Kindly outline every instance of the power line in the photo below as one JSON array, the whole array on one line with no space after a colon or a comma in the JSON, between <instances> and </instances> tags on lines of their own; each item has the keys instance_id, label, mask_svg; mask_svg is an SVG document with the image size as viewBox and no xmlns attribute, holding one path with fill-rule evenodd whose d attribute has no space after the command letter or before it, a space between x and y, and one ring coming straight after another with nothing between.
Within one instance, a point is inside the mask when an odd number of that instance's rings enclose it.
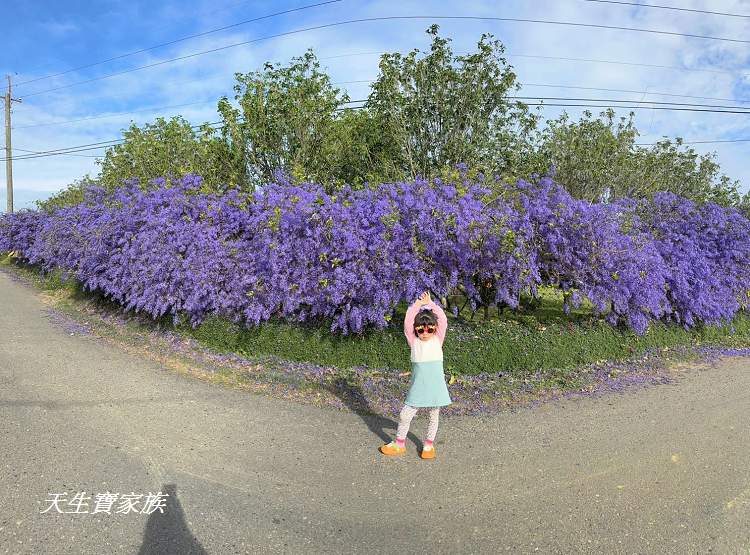
<instances>
[{"instance_id":1,"label":"power line","mask_svg":"<svg viewBox=\"0 0 750 555\"><path fill-rule=\"evenodd\" d=\"M55 153L65 151L72 149L91 150L98 148L105 148L109 146L114 146L114 144L121 143L125 141L125 139L114 139L110 140L104 141L79 145L57 149L39 151L35 154L44 154ZM85 147L93 147L91 148L83 148Z\"/></svg>"},{"instance_id":2,"label":"power line","mask_svg":"<svg viewBox=\"0 0 750 555\"><path fill-rule=\"evenodd\" d=\"M537 103L525 103L529 106L558 107L576 107L599 108L641 109L656 110L679 111L693 112L714 113L739 114L746 114L750 115L750 110L746 109L740 110L721 110L711 109L683 108L671 106L653 106L631 105L618 105L614 106L610 104L566 103L548 103L541 102ZM629 101L633 103L638 101Z\"/></svg>"},{"instance_id":3,"label":"power line","mask_svg":"<svg viewBox=\"0 0 750 555\"><path fill-rule=\"evenodd\" d=\"M141 110L96 116L84 118L53 122L46 122L21 126L14 126L13 129L19 129L49 126L54 126L98 119L104 119L140 113L146 113L164 109L168 109L194 105L205 104L217 102L217 99L206 100L182 104L149 108ZM363 102L366 100L345 101L341 104L349 104ZM163 115L159 117L165 117Z\"/></svg>"},{"instance_id":4,"label":"power line","mask_svg":"<svg viewBox=\"0 0 750 555\"><path fill-rule=\"evenodd\" d=\"M120 55L96 62L73 68L60 72L29 80L18 83L18 85L26 84L63 75L75 71L92 67L128 57L195 38L204 36L236 27L250 23L294 12L312 8L343 1L344 0L328 0L326 1L308 5L273 13L203 32L183 37L170 41Z\"/></svg>"},{"instance_id":5,"label":"power line","mask_svg":"<svg viewBox=\"0 0 750 555\"><path fill-rule=\"evenodd\" d=\"M715 105L708 104L688 103L667 102L659 101L639 101L633 100L603 99L581 98L559 97L544 97L522 96L508 96L507 99L514 99L523 100L527 99L534 100L554 100L558 101L583 102L632 103L635 102L642 104L653 104L659 106L679 106L695 108L711 108L733 110L739 110L739 113L750 113L750 108L739 106ZM645 108L649 108L649 106L642 106Z\"/></svg>"},{"instance_id":6,"label":"power line","mask_svg":"<svg viewBox=\"0 0 750 555\"><path fill-rule=\"evenodd\" d=\"M729 13L695 9L683 8L679 7L649 4L645 4L613 0L582 0L588 2L623 5L627 6L653 8L686 12L715 15L743 18L750 18L750 15Z\"/></svg>"},{"instance_id":7,"label":"power line","mask_svg":"<svg viewBox=\"0 0 750 555\"><path fill-rule=\"evenodd\" d=\"M14 126L13 129L22 129L49 126L61 125L99 119L104 119L139 113L144 113L168 109L177 108L201 104L207 104L211 102L216 102L216 98L210 100L206 100L194 102L175 105L161 106L126 112L122 112L69 120L53 122L45 122L21 126Z\"/></svg>"},{"instance_id":8,"label":"power line","mask_svg":"<svg viewBox=\"0 0 750 555\"><path fill-rule=\"evenodd\" d=\"M556 60L565 61L584 62L610 64L645 67L657 69L668 69L682 71L703 72L716 74L743 75L748 75L750 72L744 72L724 70L716 70L700 68L688 68L655 64L596 59L571 57L566 57L537 55L513 54L516 57Z\"/></svg>"},{"instance_id":9,"label":"power line","mask_svg":"<svg viewBox=\"0 0 750 555\"><path fill-rule=\"evenodd\" d=\"M487 21L495 21L544 24L613 30L618 30L694 38L745 44L750 44L750 40L692 34L641 28L549 20L541 20L521 18L508 18L484 16L381 16L383 17L362 18L342 21L303 28L231 44L170 59L129 69L82 81L28 94L24 98L30 97L108 78L162 65L257 42L305 32L358 23L382 21L428 19L432 20Z\"/></svg>"},{"instance_id":10,"label":"power line","mask_svg":"<svg viewBox=\"0 0 750 555\"><path fill-rule=\"evenodd\" d=\"M166 109L215 102L215 100L208 100L191 103L150 108L142 110L112 114L55 122L34 124L30 125L14 127L16 129L60 125L96 119L101 119L154 111L161 109ZM508 96L507 99L520 100L554 100L622 103L633 103L633 99L602 99L555 97L521 96ZM715 105L709 104L667 102L651 101L638 101L643 104L668 105L703 108L713 108L743 110L746 108L738 106ZM538 86L582 89L589 90L599 90L619 92L645 93L647 91L641 91L588 87L567 87L563 85L527 84ZM352 100L342 103L346 105L362 103L368 99L359 100ZM672 95L676 96L689 96L687 95ZM650 94L663 94L654 92ZM721 100L733 100L731 99L717 99ZM737 102L750 102L749 100ZM709 97L696 97L700 98L711 98Z\"/></svg>"},{"instance_id":11,"label":"power line","mask_svg":"<svg viewBox=\"0 0 750 555\"><path fill-rule=\"evenodd\" d=\"M642 109L692 112L705 113L750 114L750 108L738 106L712 105L685 103L607 99L574 98L562 97L507 96L508 100L537 100L541 102L523 102L528 106L557 107L577 107L610 108ZM567 101L564 103L549 103L545 100L554 100ZM637 105L618 105L621 103L637 103ZM355 106L351 108L363 108L367 106ZM360 100L355 102L366 102L366 100ZM592 102L608 104L591 104Z\"/></svg>"},{"instance_id":12,"label":"power line","mask_svg":"<svg viewBox=\"0 0 750 555\"><path fill-rule=\"evenodd\" d=\"M53 151L49 152L39 151L35 154L31 154L15 157L13 157L13 161L32 159L42 158L54 156L68 155L72 155L72 153L84 152L106 148L124 143L124 138L116 141L110 141L111 144L100 146L95 146L83 148L69 147L66 149L60 149L60 151Z\"/></svg>"},{"instance_id":13,"label":"power line","mask_svg":"<svg viewBox=\"0 0 750 555\"><path fill-rule=\"evenodd\" d=\"M33 151L36 153L12 158L15 160L19 160L39 158L49 156L64 155L73 152L80 152L112 147L125 143L127 139L121 138L93 143L43 151ZM190 126L193 129L198 129L207 126L213 126L224 122L219 121L217 122L209 122Z\"/></svg>"},{"instance_id":14,"label":"power line","mask_svg":"<svg viewBox=\"0 0 750 555\"><path fill-rule=\"evenodd\" d=\"M541 101L525 103L529 106L554 107L618 108L623 109L642 109L709 113L750 114L750 109L743 109L739 107L725 106L716 106L723 109L716 109L708 105L660 102L645 102L649 104L657 104L649 106L637 105L614 105L610 103L625 103L634 101L603 99L581 99L557 97L536 97L514 96L507 99L531 99ZM125 138L112 140L45 151L34 151L36 153L13 158L16 160L20 160L62 155L111 147L126 142ZM221 121L190 126L195 129L205 126L219 125L219 130L224 128ZM726 142L741 142L733 140L723 141L699 141L685 144L694 144ZM360 106L351 106L342 109L359 109L367 107L361 104ZM547 103L543 100L564 100L568 102ZM366 102L366 100L354 100L347 103L351 104ZM591 104L594 102L607 102L610 104Z\"/></svg>"},{"instance_id":15,"label":"power line","mask_svg":"<svg viewBox=\"0 0 750 555\"><path fill-rule=\"evenodd\" d=\"M640 66L662 69L670 69L682 71L703 72L733 75L744 75L749 73L724 70L714 70L640 63L611 60L533 55L509 53L511 57L522 57L581 62L588 62L608 64ZM578 87L566 85L528 83L523 86L532 86L566 88L575 88L583 90L601 90L615 92L632 92L636 94L644 94L713 100L721 100L747 103L748 101L735 99L667 93L652 91L639 91L608 88ZM318 60L325 60L346 57L369 55L381 55L385 51L372 51L368 52L347 53L322 57ZM372 82L373 80L336 81L332 84L348 84ZM172 84L176 85L188 84L201 81L203 78L177 82ZM122 114L137 113L135 112L123 112ZM115 95L115 97L124 95ZM108 98L112 98L111 94Z\"/></svg>"},{"instance_id":16,"label":"power line","mask_svg":"<svg viewBox=\"0 0 750 555\"><path fill-rule=\"evenodd\" d=\"M737 99L721 97L714 97L680 94L646 90L623 89L600 87L592 87L543 83L522 83L521 87L534 87L555 88L585 90L615 92L631 93L641 95L646 94L651 95L684 98L690 98L708 100L715 100L742 103L750 103L750 99ZM375 79L363 80L340 81L331 83L334 85L368 83L373 83Z\"/></svg>"},{"instance_id":17,"label":"power line","mask_svg":"<svg viewBox=\"0 0 750 555\"><path fill-rule=\"evenodd\" d=\"M645 101L641 104L653 104L657 106L613 106L609 104L590 104L594 102L603 103L632 103L632 100L548 97L514 96L509 96L508 99L515 100L523 100L528 99L542 101L533 103L525 103L530 106L583 107L605 107L664 110L697 112L718 113L750 114L750 109L739 107L731 106ZM36 152L37 155L48 154L55 154L61 152L70 152L70 149L91 150L98 148L104 148L125 142L125 138L109 140L70 147ZM215 121L191 126L192 129L197 129L205 125L210 126L219 125L221 129L223 121ZM366 102L366 99L350 100L344 104L357 104ZM546 103L545 100L559 100L566 101L566 103ZM343 109L354 108L352 109L362 108L366 106L352 106ZM586 102L584 105L578 102Z\"/></svg>"},{"instance_id":18,"label":"power line","mask_svg":"<svg viewBox=\"0 0 750 555\"><path fill-rule=\"evenodd\" d=\"M54 152L46 155L39 151L37 155L32 155L20 157L14 157L14 160L32 159L60 155L75 155L73 153L99 149L124 143L124 140L118 140L117 143L104 146L77 149L64 152ZM734 143L750 142L750 138L736 139L720 140L722 139L708 140L682 141L681 145L711 144ZM639 146L654 146L659 143L634 143ZM553 106L550 104L537 104L543 106ZM99 156L89 156L96 158L102 158ZM1 162L5 158L0 158ZM567 106L574 106L572 105L564 105ZM16 150L23 150L21 149L13 149ZM31 152L36 152L38 151L28 151ZM557 106L564 106L558 104ZM72 149L76 147L69 147Z\"/></svg>"},{"instance_id":19,"label":"power line","mask_svg":"<svg viewBox=\"0 0 750 555\"><path fill-rule=\"evenodd\" d=\"M750 72L723 70L718 70L698 68L685 68L683 67L644 63L597 59L572 57L549 56L543 55L531 55L525 54L509 53L510 56L525 58L556 60L567 61L582 62L599 63L621 65L645 67L659 69L669 69L683 71L701 72L719 74L740 75L748 75Z\"/></svg>"},{"instance_id":20,"label":"power line","mask_svg":"<svg viewBox=\"0 0 750 555\"><path fill-rule=\"evenodd\" d=\"M171 81L168 83L172 86L182 85L186 85L205 81L210 75L204 73L197 78L193 78L185 80L175 81ZM379 52L373 52L357 53L327 56L318 58L320 61L342 57L375 54L381 54L385 52L381 51ZM127 97L132 96L132 92L126 92L128 91L117 94L107 94L105 98L109 99ZM232 72L237 74L238 71ZM93 97L96 98L103 98L101 97Z\"/></svg>"},{"instance_id":21,"label":"power line","mask_svg":"<svg viewBox=\"0 0 750 555\"><path fill-rule=\"evenodd\" d=\"M95 150L104 149L127 142L123 139L118 142L113 142L108 145L80 148L68 147L68 149L57 152L49 152L49 153L38 151L34 151L34 154L27 154L13 158L14 161L19 160L41 158L55 156L70 155L71 153L86 152Z\"/></svg>"},{"instance_id":22,"label":"power line","mask_svg":"<svg viewBox=\"0 0 750 555\"><path fill-rule=\"evenodd\" d=\"M646 67L657 69L667 69L690 72L701 72L717 74L725 74L734 76L741 75L750 75L750 72L739 71L735 70L726 70L699 68L693 68L655 64L632 62L617 60L596 59L588 58L525 54L508 51L507 54L509 58L525 58L593 63ZM348 53L318 58L321 60L333 59L346 57L376 55L383 55L386 51L372 51L368 52Z\"/></svg>"},{"instance_id":23,"label":"power line","mask_svg":"<svg viewBox=\"0 0 750 555\"><path fill-rule=\"evenodd\" d=\"M40 154L40 152L16 147L12 147L14 148L11 150L30 153L36 154ZM79 154L69 154L69 156L79 157L100 158L100 156L87 155ZM98 147L101 148L105 148L103 147ZM65 154L67 153L62 153Z\"/></svg>"},{"instance_id":24,"label":"power line","mask_svg":"<svg viewBox=\"0 0 750 555\"><path fill-rule=\"evenodd\" d=\"M750 142L750 138L745 138L743 139L715 140L707 140L689 141L685 141L681 142L682 145L705 144L731 143ZM636 145L641 146L655 146L660 143L635 143Z\"/></svg>"},{"instance_id":25,"label":"power line","mask_svg":"<svg viewBox=\"0 0 750 555\"><path fill-rule=\"evenodd\" d=\"M659 101L638 101L630 99L588 98L554 97L528 96L513 95L504 97L509 100L538 100L543 101L550 100L572 102L628 103L651 104L659 106L673 106L688 107L697 111L705 111L698 108L707 108L738 111L737 113L750 113L750 108L739 106L716 105L710 104L669 102ZM353 103L366 102L367 99L351 101ZM639 106L645 108L649 108L649 106ZM552 87L558 85L548 85ZM612 89L602 89L606 91Z\"/></svg>"},{"instance_id":26,"label":"power line","mask_svg":"<svg viewBox=\"0 0 750 555\"><path fill-rule=\"evenodd\" d=\"M638 94L644 94L662 96L684 98L690 98L708 100L716 100L741 103L750 103L750 99L735 99L729 98L688 95L662 92L645 90L637 90L595 87L589 87L566 85L556 84L524 83L522 87L533 86L538 87L570 89L591 90L613 92L618 92Z\"/></svg>"},{"instance_id":27,"label":"power line","mask_svg":"<svg viewBox=\"0 0 750 555\"><path fill-rule=\"evenodd\" d=\"M508 50L507 54L509 58L519 57L526 58L567 61L623 65L645 67L657 69L668 69L680 71L695 72L702 72L720 74L726 74L734 76L739 75L750 75L750 72L746 72L734 70L725 70L698 68L689 68L685 67L624 61L573 57L566 57L542 55L534 55L517 53ZM318 58L321 60L334 59L346 57L374 55L383 55L386 51L368 51L370 52L347 53Z\"/></svg>"}]
</instances>

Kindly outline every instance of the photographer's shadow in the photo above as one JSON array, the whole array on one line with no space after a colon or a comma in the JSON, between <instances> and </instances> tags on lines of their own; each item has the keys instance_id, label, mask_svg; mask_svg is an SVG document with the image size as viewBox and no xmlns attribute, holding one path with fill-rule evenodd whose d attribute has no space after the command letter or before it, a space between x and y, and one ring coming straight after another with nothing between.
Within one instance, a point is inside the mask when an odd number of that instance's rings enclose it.
<instances>
[{"instance_id":1,"label":"photographer's shadow","mask_svg":"<svg viewBox=\"0 0 750 555\"><path fill-rule=\"evenodd\" d=\"M164 512L157 510L151 513L147 522L142 543L137 555L208 555L198 540L194 537L187 524L184 513L176 493L176 486L172 484L165 484L162 491L168 495L165 500Z\"/></svg>"},{"instance_id":2,"label":"photographer's shadow","mask_svg":"<svg viewBox=\"0 0 750 555\"><path fill-rule=\"evenodd\" d=\"M375 414L370 404L359 386L348 383L344 377L338 377L331 383L324 387L341 400L348 409L359 416L373 434L377 435L385 444L393 440L399 423L386 417ZM407 436L421 451L423 446L421 441L410 431Z\"/></svg>"}]
</instances>

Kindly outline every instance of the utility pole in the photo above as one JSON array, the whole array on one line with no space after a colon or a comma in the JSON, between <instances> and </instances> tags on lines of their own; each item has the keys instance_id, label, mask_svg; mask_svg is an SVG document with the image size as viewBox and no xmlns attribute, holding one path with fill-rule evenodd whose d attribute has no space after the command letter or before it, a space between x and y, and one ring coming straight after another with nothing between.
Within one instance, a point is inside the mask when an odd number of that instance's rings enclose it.
<instances>
[{"instance_id":1,"label":"utility pole","mask_svg":"<svg viewBox=\"0 0 750 555\"><path fill-rule=\"evenodd\" d=\"M7 194L7 213L12 213L14 209L13 206L13 187L12 164L11 129L11 102L21 102L21 100L12 98L11 89L11 75L7 76L8 85L7 92L5 96L5 131L6 153L6 172Z\"/></svg>"}]
</instances>

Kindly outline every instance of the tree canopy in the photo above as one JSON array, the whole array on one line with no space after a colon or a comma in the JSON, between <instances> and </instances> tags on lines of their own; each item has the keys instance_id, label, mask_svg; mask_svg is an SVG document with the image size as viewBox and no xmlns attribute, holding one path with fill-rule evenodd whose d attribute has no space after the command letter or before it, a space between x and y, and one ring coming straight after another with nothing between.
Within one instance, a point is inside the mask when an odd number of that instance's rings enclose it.
<instances>
[{"instance_id":1,"label":"tree canopy","mask_svg":"<svg viewBox=\"0 0 750 555\"><path fill-rule=\"evenodd\" d=\"M250 192L274 180L278 170L293 180L319 182L331 193L345 184L354 186L444 176L461 163L478 173L512 182L519 178L552 173L574 198L600 202L652 196L659 191L672 192L698 202L713 201L725 205L744 206L750 212L750 195L740 198L737 182L722 174L714 154L699 154L678 139L664 138L652 146L640 145L633 115L618 118L612 108L596 116L587 111L576 121L566 113L543 123L538 113L513 97L521 85L504 55L504 45L488 33L481 36L474 51L460 56L453 52L450 39L441 36L437 24L426 30L432 44L427 52L414 49L407 54L385 53L380 58L379 74L363 104L355 105L346 93L336 88L311 49L285 65L266 63L260 70L236 74L233 100L224 95L218 102L220 125L192 125L180 116L131 127L123 132L124 143L108 148L98 176L85 178L39 206L50 207L79 203L87 183L96 181L110 191L126 179L137 178L145 189L151 179L166 175L201 174L206 191L220 191L230 187Z\"/></svg>"}]
</instances>

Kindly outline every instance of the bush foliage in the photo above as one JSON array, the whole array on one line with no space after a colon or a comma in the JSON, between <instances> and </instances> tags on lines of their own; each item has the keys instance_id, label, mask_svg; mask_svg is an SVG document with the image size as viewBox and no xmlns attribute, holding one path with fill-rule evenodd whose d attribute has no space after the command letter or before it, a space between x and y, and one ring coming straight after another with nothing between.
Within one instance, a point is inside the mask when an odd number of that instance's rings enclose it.
<instances>
[{"instance_id":1,"label":"bush foliage","mask_svg":"<svg viewBox=\"0 0 750 555\"><path fill-rule=\"evenodd\" d=\"M92 291L99 291L126 307L159 318L168 314L196 325L212 314L252 326L272 319L330 324L330 329L344 334L388 326L398 303L412 300L426 288L440 298L459 291L472 306L518 307L522 295L537 296L539 286L554 286L564 291L566 311L586 300L613 325L625 326L641 334L651 321L675 321L686 327L727 322L747 304L750 267L750 222L733 209L710 203L699 205L670 193L657 194L653 201L628 199L604 205L574 199L549 177L509 184L468 178L464 167L461 178L447 182L419 180L355 189L344 187L334 194L313 183L295 184L283 177L251 194L232 189L219 193L205 193L200 176L155 180L147 191L135 180L109 194L102 188L88 187L84 203L47 213L27 211L0 218L0 251L12 251L47 270L60 269Z\"/></svg>"}]
</instances>

